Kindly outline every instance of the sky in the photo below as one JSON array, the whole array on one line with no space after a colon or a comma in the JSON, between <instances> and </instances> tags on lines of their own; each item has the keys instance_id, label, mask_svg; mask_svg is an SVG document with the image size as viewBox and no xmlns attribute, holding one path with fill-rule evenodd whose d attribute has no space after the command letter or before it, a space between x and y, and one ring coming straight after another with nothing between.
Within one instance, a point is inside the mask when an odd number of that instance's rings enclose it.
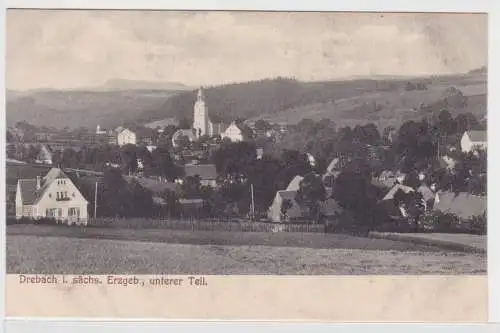
<instances>
[{"instance_id":1,"label":"sky","mask_svg":"<svg viewBox=\"0 0 500 333\"><path fill-rule=\"evenodd\" d=\"M486 14L374 13L203 12L145 11L34 10L8 9L7 14L6 85L9 90L24 90L44 88L65 89L102 85L109 80L119 79L183 83L190 86L217 85L234 82L242 82L278 76L294 77L306 81L329 80L358 76L387 75L401 75L406 76L465 72L487 64L487 18Z\"/></svg>"}]
</instances>

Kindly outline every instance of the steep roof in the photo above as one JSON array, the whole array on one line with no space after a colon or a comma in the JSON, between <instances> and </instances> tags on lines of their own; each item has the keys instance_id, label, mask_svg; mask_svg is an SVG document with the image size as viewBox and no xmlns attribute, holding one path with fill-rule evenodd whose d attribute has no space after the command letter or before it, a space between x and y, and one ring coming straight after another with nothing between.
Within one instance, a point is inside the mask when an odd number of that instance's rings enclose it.
<instances>
[{"instance_id":1,"label":"steep roof","mask_svg":"<svg viewBox=\"0 0 500 333\"><path fill-rule=\"evenodd\" d=\"M330 198L321 203L320 201L320 208L323 214L327 216L333 216L337 213L341 213L344 209L339 205L337 201L332 198Z\"/></svg>"},{"instance_id":2,"label":"steep roof","mask_svg":"<svg viewBox=\"0 0 500 333\"><path fill-rule=\"evenodd\" d=\"M133 177L126 177L124 178L128 181L126 182L131 182L135 180L144 188L154 193L155 194L160 194L166 191L166 190L170 190L176 192L178 191L178 185L172 182L162 182L151 179L140 177L139 178Z\"/></svg>"},{"instance_id":3,"label":"steep roof","mask_svg":"<svg viewBox=\"0 0 500 333\"><path fill-rule=\"evenodd\" d=\"M213 180L217 178L216 166L213 164L200 164L198 165L185 165L184 169L185 175L186 177L191 176L199 175L200 176L202 180Z\"/></svg>"},{"instance_id":4,"label":"steep roof","mask_svg":"<svg viewBox=\"0 0 500 333\"><path fill-rule=\"evenodd\" d=\"M286 189L286 191L298 191L299 189L300 182L304 179L302 176L298 175L294 177L289 184Z\"/></svg>"},{"instance_id":5,"label":"steep roof","mask_svg":"<svg viewBox=\"0 0 500 333\"><path fill-rule=\"evenodd\" d=\"M487 135L486 131L469 131L467 132L469 136L469 137L472 142L486 142L487 140Z\"/></svg>"},{"instance_id":6,"label":"steep roof","mask_svg":"<svg viewBox=\"0 0 500 333\"><path fill-rule=\"evenodd\" d=\"M40 189L37 189L37 179L20 179L19 182L22 200L24 205L31 205L35 204L40 200L47 189L54 180L59 179L70 179L61 169L56 168L52 168L40 181Z\"/></svg>"},{"instance_id":7,"label":"steep roof","mask_svg":"<svg viewBox=\"0 0 500 333\"><path fill-rule=\"evenodd\" d=\"M390 191L386 194L382 200L390 200L394 199L394 195L400 190L404 191L404 193L414 192L414 189L408 186L403 185L399 184L396 184L396 185L392 187Z\"/></svg>"},{"instance_id":8,"label":"steep roof","mask_svg":"<svg viewBox=\"0 0 500 333\"><path fill-rule=\"evenodd\" d=\"M194 135L193 130L189 129L179 129L173 134L172 138L172 142L174 142L179 138L182 136L187 136L190 141L194 141L196 138L195 133Z\"/></svg>"},{"instance_id":9,"label":"steep roof","mask_svg":"<svg viewBox=\"0 0 500 333\"><path fill-rule=\"evenodd\" d=\"M334 158L330 163L327 168L327 173L332 173L339 165L340 159L338 158Z\"/></svg>"},{"instance_id":10,"label":"steep roof","mask_svg":"<svg viewBox=\"0 0 500 333\"><path fill-rule=\"evenodd\" d=\"M295 198L297 193L297 191L291 190L284 190L282 191L278 191L277 193L281 198L283 200L287 199L293 201L291 202L295 202Z\"/></svg>"},{"instance_id":11,"label":"steep roof","mask_svg":"<svg viewBox=\"0 0 500 333\"><path fill-rule=\"evenodd\" d=\"M20 179L19 182L20 192L23 204L24 205L33 205L37 198L39 194L36 188L36 183L37 183L36 179Z\"/></svg>"},{"instance_id":12,"label":"steep roof","mask_svg":"<svg viewBox=\"0 0 500 333\"><path fill-rule=\"evenodd\" d=\"M435 202L434 209L446 213L451 213L465 219L484 214L486 212L487 204L487 199L483 196L479 196L463 192L456 194L452 192L438 192L438 200Z\"/></svg>"},{"instance_id":13,"label":"steep roof","mask_svg":"<svg viewBox=\"0 0 500 333\"><path fill-rule=\"evenodd\" d=\"M435 198L435 194L428 186L422 185L417 189L417 192L421 193L423 198L426 202Z\"/></svg>"}]
</instances>

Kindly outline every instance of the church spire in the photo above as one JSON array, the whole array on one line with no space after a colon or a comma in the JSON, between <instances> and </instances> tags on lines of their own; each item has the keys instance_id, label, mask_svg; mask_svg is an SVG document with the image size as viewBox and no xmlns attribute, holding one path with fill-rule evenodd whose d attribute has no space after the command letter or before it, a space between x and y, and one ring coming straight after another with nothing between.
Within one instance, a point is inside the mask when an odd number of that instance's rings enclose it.
<instances>
[{"instance_id":1,"label":"church spire","mask_svg":"<svg viewBox=\"0 0 500 333\"><path fill-rule=\"evenodd\" d=\"M197 100L199 101L203 101L204 99L203 89L204 88L200 87L197 94Z\"/></svg>"}]
</instances>

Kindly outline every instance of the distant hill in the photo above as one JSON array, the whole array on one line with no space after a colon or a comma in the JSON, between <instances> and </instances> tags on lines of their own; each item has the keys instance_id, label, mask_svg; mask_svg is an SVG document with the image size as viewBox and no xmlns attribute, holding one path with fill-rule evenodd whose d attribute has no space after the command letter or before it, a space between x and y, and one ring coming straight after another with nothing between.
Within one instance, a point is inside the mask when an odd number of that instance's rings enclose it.
<instances>
[{"instance_id":1,"label":"distant hill","mask_svg":"<svg viewBox=\"0 0 500 333\"><path fill-rule=\"evenodd\" d=\"M140 90L152 90L173 91L177 91L192 90L193 88L180 83L170 82L156 82L146 81L132 80L118 79L114 79L106 82L100 89L103 90L121 91Z\"/></svg>"},{"instance_id":2,"label":"distant hill","mask_svg":"<svg viewBox=\"0 0 500 333\"><path fill-rule=\"evenodd\" d=\"M41 90L37 91L27 92L6 91L6 113L7 123L10 127L19 121L27 121L33 125L40 126L51 126L59 128L68 127L72 128L81 127L95 128L98 123L103 127L113 127L132 120L136 119L138 115L147 110L155 110L161 107L169 97L179 92L178 91L164 90L88 91L72 91Z\"/></svg>"},{"instance_id":3,"label":"distant hill","mask_svg":"<svg viewBox=\"0 0 500 333\"><path fill-rule=\"evenodd\" d=\"M488 69L487 66L482 66L482 67L469 71L469 74L487 74Z\"/></svg>"},{"instance_id":4,"label":"distant hill","mask_svg":"<svg viewBox=\"0 0 500 333\"><path fill-rule=\"evenodd\" d=\"M271 79L206 88L205 95L209 114L214 121L229 122L237 118L252 120L262 118L272 122L296 123L305 117L317 120L328 118L340 125L352 125L373 122L382 126L397 125L406 120L421 118L440 111L444 107L448 107L452 113L472 112L480 117L484 116L486 109L486 76L479 73L451 75L417 78L395 77L397 78L356 79L322 82L303 82L286 78ZM196 90L182 92L170 98L158 109L144 112L137 120L141 122L150 122L173 117L179 119L186 118L191 121L193 117L193 107L196 97ZM465 105L455 106L442 104L448 87L457 87L470 101Z\"/></svg>"},{"instance_id":5,"label":"distant hill","mask_svg":"<svg viewBox=\"0 0 500 333\"><path fill-rule=\"evenodd\" d=\"M304 118L316 119L329 118L340 126L374 122L381 126L397 125L406 120L421 118L440 111L445 106L453 113L473 112L480 118L484 117L486 110L487 76L482 69L465 74L438 76L423 78L391 77L359 78L320 82L302 82L294 79L279 78L205 88L206 100L210 116L214 122L222 121L227 123L238 118L253 120L262 118L272 122L296 123ZM19 121L25 120L36 126L71 127L82 127L94 128L98 124L106 128L132 122L146 124L151 127L162 126L186 118L192 122L194 105L196 98L196 89L173 83L151 83L139 81L113 80L99 88L60 91L44 90L25 92L7 91L7 124L12 125ZM457 87L469 100L466 104L458 106L445 105L446 90L451 87Z\"/></svg>"}]
</instances>

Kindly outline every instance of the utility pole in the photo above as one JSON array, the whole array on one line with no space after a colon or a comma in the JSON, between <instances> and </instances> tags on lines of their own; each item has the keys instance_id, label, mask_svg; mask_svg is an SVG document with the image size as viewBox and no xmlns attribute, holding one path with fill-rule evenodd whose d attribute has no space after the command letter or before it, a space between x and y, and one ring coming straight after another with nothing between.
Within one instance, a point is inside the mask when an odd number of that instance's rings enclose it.
<instances>
[{"instance_id":1,"label":"utility pole","mask_svg":"<svg viewBox=\"0 0 500 333\"><path fill-rule=\"evenodd\" d=\"M255 218L255 211L254 194L254 188L252 183L251 186L251 212L252 220L256 219Z\"/></svg>"},{"instance_id":2,"label":"utility pole","mask_svg":"<svg viewBox=\"0 0 500 333\"><path fill-rule=\"evenodd\" d=\"M95 187L94 205L94 218L98 217L97 216L97 200L98 186L98 182L96 182Z\"/></svg>"}]
</instances>

